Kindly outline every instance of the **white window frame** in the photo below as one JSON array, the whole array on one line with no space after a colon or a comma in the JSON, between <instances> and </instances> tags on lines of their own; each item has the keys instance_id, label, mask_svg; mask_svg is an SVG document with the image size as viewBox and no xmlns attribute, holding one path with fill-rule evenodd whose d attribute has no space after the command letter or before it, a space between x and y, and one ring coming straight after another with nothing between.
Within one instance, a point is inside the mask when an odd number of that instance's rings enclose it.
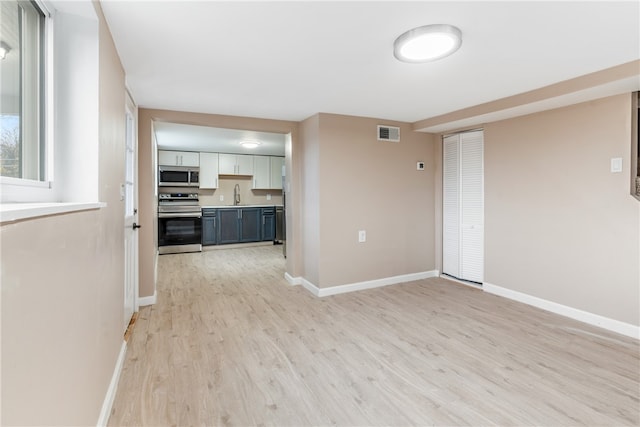
<instances>
[{"instance_id":1,"label":"white window frame","mask_svg":"<svg viewBox=\"0 0 640 427\"><path fill-rule=\"evenodd\" d=\"M92 0L36 0L37 4L45 14L45 111L45 160L43 181L4 177L0 177L0 222L16 221L41 216L103 207L107 205L99 201L99 45L100 20ZM82 120L70 122L64 118L82 116ZM72 45L74 50L67 49Z\"/></svg>"},{"instance_id":2,"label":"white window frame","mask_svg":"<svg viewBox=\"0 0 640 427\"><path fill-rule=\"evenodd\" d=\"M1 202L41 202L54 201L55 197L52 187L53 179L53 87L54 80L53 71L53 22L51 5L41 0L33 0L44 15L43 44L44 53L41 66L44 74L43 83L44 83L43 98L39 101L44 104L42 121L44 121L40 143L44 153L44 175L42 180L38 180L0 176Z\"/></svg>"}]
</instances>

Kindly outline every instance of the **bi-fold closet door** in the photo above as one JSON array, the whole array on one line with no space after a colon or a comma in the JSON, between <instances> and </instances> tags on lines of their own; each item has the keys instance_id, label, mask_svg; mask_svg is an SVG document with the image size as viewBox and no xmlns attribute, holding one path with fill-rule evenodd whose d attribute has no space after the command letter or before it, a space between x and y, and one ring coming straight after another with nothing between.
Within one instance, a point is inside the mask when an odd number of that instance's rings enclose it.
<instances>
[{"instance_id":1,"label":"bi-fold closet door","mask_svg":"<svg viewBox=\"0 0 640 427\"><path fill-rule=\"evenodd\" d=\"M484 183L483 160L483 133L481 130L450 135L443 137L443 273L452 277L473 282L482 283L484 278Z\"/></svg>"}]
</instances>

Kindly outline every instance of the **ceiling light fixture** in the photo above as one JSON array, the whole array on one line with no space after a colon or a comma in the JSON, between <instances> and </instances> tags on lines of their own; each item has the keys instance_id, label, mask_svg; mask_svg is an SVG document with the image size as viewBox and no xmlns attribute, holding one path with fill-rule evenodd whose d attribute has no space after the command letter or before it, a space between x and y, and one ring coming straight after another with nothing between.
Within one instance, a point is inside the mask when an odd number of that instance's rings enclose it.
<instances>
[{"instance_id":1,"label":"ceiling light fixture","mask_svg":"<svg viewBox=\"0 0 640 427\"><path fill-rule=\"evenodd\" d=\"M412 63L419 63L432 61L443 58L455 52L460 46L462 41L461 36L461 31L456 27L446 24L435 24L415 28L404 33L397 38L394 43L394 56L400 61Z\"/></svg>"},{"instance_id":2,"label":"ceiling light fixture","mask_svg":"<svg viewBox=\"0 0 640 427\"><path fill-rule=\"evenodd\" d=\"M8 54L11 49L9 45L8 46L4 41L0 42L0 57L1 59L5 59L6 55Z\"/></svg>"},{"instance_id":3,"label":"ceiling light fixture","mask_svg":"<svg viewBox=\"0 0 640 427\"><path fill-rule=\"evenodd\" d=\"M245 148L252 149L257 148L260 144L261 146L261 142L254 140L246 140L240 142L240 145Z\"/></svg>"}]
</instances>

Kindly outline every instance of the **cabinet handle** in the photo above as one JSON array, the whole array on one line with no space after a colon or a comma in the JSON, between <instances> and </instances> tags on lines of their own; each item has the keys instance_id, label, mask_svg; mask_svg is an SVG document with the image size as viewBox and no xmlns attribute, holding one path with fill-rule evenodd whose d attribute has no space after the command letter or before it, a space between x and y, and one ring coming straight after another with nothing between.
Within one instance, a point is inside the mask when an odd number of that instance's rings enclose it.
<instances>
[{"instance_id":1,"label":"cabinet handle","mask_svg":"<svg viewBox=\"0 0 640 427\"><path fill-rule=\"evenodd\" d=\"M216 225L216 219L214 216L213 221L213 226L215 229Z\"/></svg>"}]
</instances>

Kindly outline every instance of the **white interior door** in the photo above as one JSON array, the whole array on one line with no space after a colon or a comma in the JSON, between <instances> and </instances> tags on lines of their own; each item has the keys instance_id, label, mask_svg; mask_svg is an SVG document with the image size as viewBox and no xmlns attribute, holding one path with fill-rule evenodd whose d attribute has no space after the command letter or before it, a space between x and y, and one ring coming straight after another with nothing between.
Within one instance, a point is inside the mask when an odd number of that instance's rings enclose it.
<instances>
[{"instance_id":1,"label":"white interior door","mask_svg":"<svg viewBox=\"0 0 640 427\"><path fill-rule=\"evenodd\" d=\"M460 192L459 135L451 135L445 137L443 143L443 273L456 277L460 277Z\"/></svg>"},{"instance_id":2,"label":"white interior door","mask_svg":"<svg viewBox=\"0 0 640 427\"><path fill-rule=\"evenodd\" d=\"M464 280L482 283L484 276L484 201L483 156L483 131L474 131L444 137L443 146L443 273Z\"/></svg>"},{"instance_id":3,"label":"white interior door","mask_svg":"<svg viewBox=\"0 0 640 427\"><path fill-rule=\"evenodd\" d=\"M133 315L138 309L137 299L138 291L138 255L137 210L137 147L136 128L137 130L135 107L128 95L125 112L126 122L126 134L125 155L126 173L124 186L125 218L124 222L125 266L124 295L124 330L126 330Z\"/></svg>"}]
</instances>

